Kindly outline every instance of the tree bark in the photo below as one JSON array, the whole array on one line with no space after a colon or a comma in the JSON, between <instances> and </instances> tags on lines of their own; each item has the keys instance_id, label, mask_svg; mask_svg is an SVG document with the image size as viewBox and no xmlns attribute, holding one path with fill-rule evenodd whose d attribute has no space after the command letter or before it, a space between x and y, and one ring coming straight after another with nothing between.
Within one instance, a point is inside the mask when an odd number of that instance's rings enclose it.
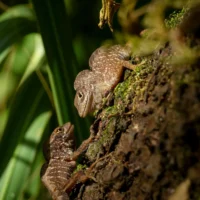
<instances>
[{"instance_id":1,"label":"tree bark","mask_svg":"<svg viewBox=\"0 0 200 200\"><path fill-rule=\"evenodd\" d=\"M71 199L96 200L104 199L121 200L151 200L149 199L161 200L198 199L200 196L200 89L200 75L199 58L192 64L174 64L170 62L171 58L177 56L169 43L163 48L147 57L140 58L140 61L144 63L134 71L126 70L124 74L124 78L108 96L105 100L103 108L96 114L96 118L94 123L91 127L91 133L94 137L79 163L87 166L87 168L82 170L88 178L84 183L78 183L71 193ZM199 48L198 38L193 38L191 43L193 47Z\"/></svg>"}]
</instances>

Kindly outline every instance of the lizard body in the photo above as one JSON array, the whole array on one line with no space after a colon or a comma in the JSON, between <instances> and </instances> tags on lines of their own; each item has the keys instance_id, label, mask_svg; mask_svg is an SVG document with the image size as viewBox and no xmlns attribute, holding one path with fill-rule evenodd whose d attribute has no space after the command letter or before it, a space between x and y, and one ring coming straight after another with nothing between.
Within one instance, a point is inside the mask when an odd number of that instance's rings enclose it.
<instances>
[{"instance_id":1,"label":"lizard body","mask_svg":"<svg viewBox=\"0 0 200 200\"><path fill-rule=\"evenodd\" d=\"M74 126L69 122L61 126L56 128L51 135L46 148L44 152L45 157L47 161L43 166L41 170L41 179L46 188L48 189L53 199L58 200L69 200L69 196L68 195L64 190L66 184L69 180L71 177L71 175L76 167L76 162L70 158L74 155L73 154L75 149L74 134Z\"/></svg>"},{"instance_id":2,"label":"lizard body","mask_svg":"<svg viewBox=\"0 0 200 200\"><path fill-rule=\"evenodd\" d=\"M130 46L115 45L110 47L103 46L95 50L90 57L89 62L90 70L84 70L79 73L76 78L74 84L74 89L76 90L76 94L74 104L78 111L80 117L85 117L89 113L93 112L97 108L98 108L100 104L102 99L105 95L109 91L114 88L121 79L123 72L124 67L126 68L133 69L135 66L130 63L129 59L131 55L131 50Z\"/></svg>"}]
</instances>

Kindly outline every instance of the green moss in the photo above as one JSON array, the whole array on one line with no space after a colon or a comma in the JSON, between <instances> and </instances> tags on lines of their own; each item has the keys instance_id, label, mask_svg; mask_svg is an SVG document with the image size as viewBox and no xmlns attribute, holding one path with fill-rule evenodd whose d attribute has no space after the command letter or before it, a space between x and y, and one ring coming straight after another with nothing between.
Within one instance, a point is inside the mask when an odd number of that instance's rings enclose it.
<instances>
[{"instance_id":1,"label":"green moss","mask_svg":"<svg viewBox=\"0 0 200 200\"><path fill-rule=\"evenodd\" d=\"M114 132L115 122L114 118L111 118L106 128L102 133L102 137L100 138L99 142L104 145L108 143L110 140L113 134L112 132Z\"/></svg>"},{"instance_id":2,"label":"green moss","mask_svg":"<svg viewBox=\"0 0 200 200\"><path fill-rule=\"evenodd\" d=\"M151 64L146 62L146 60L141 60L142 64L137 66L133 71L127 70L125 72L125 80L117 85L113 91L114 95L114 105L107 107L105 107L101 113L101 119L102 121L107 120L107 124L105 130L102 131L99 140L91 144L90 145L87 151L87 157L92 160L99 156L99 155L103 153L105 145L106 146L110 146L109 142L112 141L112 138L115 137L114 133L116 122L116 117L121 116L121 115L125 110L125 109L129 104L134 102L134 99L137 94L142 94L140 95L142 99L142 97L146 87L145 83L146 79L146 76L151 73L154 69ZM104 97L104 104L107 100L106 97L105 99Z\"/></svg>"},{"instance_id":3,"label":"green moss","mask_svg":"<svg viewBox=\"0 0 200 200\"><path fill-rule=\"evenodd\" d=\"M87 168L87 166L86 165L78 164L76 170L77 171Z\"/></svg>"},{"instance_id":4,"label":"green moss","mask_svg":"<svg viewBox=\"0 0 200 200\"><path fill-rule=\"evenodd\" d=\"M103 132L102 130L101 136L99 140L95 142L90 145L87 151L87 157L92 160L98 157L99 157L99 155L103 153L103 147L108 146L109 146L109 142L113 140L110 139L113 137L114 131L115 122L114 118L110 118L110 119L107 125L105 130Z\"/></svg>"},{"instance_id":5,"label":"green moss","mask_svg":"<svg viewBox=\"0 0 200 200\"><path fill-rule=\"evenodd\" d=\"M135 96L140 93L143 94L145 89L145 83L146 79L145 79L147 75L151 73L154 69L152 66L152 65L146 63L146 60L140 61L144 64L141 65L138 65L131 73L129 70L129 75L125 74L125 76L127 76L126 80L123 82L118 84L115 89L114 92L115 99L114 104L112 107L109 107L104 110L105 113L104 114L105 117L110 115L111 116L118 115L123 112L124 112L124 110L130 102L130 101L134 102L134 99L130 99L130 96Z\"/></svg>"},{"instance_id":6,"label":"green moss","mask_svg":"<svg viewBox=\"0 0 200 200\"><path fill-rule=\"evenodd\" d=\"M183 8L183 9L179 11L175 11L171 14L170 14L169 18L165 20L165 24L167 28L174 28L179 24L180 24L183 19L183 18L185 14L188 10L187 8Z\"/></svg>"},{"instance_id":7,"label":"green moss","mask_svg":"<svg viewBox=\"0 0 200 200\"><path fill-rule=\"evenodd\" d=\"M87 152L87 156L90 160L94 160L98 155L99 154L103 153L102 144L98 141L95 142L89 145Z\"/></svg>"}]
</instances>

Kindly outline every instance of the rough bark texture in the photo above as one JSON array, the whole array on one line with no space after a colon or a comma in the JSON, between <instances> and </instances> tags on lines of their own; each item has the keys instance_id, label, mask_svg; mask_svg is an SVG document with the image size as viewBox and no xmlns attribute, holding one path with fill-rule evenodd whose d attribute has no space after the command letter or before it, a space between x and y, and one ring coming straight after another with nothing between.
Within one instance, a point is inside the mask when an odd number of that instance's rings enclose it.
<instances>
[{"instance_id":1,"label":"rough bark texture","mask_svg":"<svg viewBox=\"0 0 200 200\"><path fill-rule=\"evenodd\" d=\"M71 199L96 200L104 199L121 200L148 200L152 199L159 200L170 200L189 199L194 200L200 198L200 67L198 59L193 65L187 65L183 64L175 65L169 62L173 54L170 45L165 45L167 46L150 56L140 59L145 63L134 71L126 70L124 74L124 79L106 99L103 109L96 114L96 119L91 128L91 133L95 136L80 162L89 168L83 169L88 178L86 182L77 184L75 189L70 193ZM197 40L194 40L192 44L198 46Z\"/></svg>"}]
</instances>

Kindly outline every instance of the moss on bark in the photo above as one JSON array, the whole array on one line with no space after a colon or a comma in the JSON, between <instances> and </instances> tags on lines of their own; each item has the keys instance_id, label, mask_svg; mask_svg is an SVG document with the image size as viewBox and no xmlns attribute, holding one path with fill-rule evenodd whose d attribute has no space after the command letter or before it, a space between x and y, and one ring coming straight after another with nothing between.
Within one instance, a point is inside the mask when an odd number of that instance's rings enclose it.
<instances>
[{"instance_id":1,"label":"moss on bark","mask_svg":"<svg viewBox=\"0 0 200 200\"><path fill-rule=\"evenodd\" d=\"M103 108L96 115L96 119L91 128L91 132L96 136L83 156L82 162L87 164L89 168L84 171L89 178L84 184L78 184L72 193L73 199L127 199L140 200L159 199L163 200L173 198L178 200L180 196L176 195L180 184L188 183L180 192L188 195L190 199L198 199L200 196L200 184L199 180L200 164L200 73L199 62L198 58L194 64L172 64L171 61L175 55L170 45L165 45L167 46L154 53L150 56L141 58L140 62L146 61L134 71L125 70L124 78L110 94L105 101ZM198 48L198 39L194 39L192 43Z\"/></svg>"}]
</instances>

